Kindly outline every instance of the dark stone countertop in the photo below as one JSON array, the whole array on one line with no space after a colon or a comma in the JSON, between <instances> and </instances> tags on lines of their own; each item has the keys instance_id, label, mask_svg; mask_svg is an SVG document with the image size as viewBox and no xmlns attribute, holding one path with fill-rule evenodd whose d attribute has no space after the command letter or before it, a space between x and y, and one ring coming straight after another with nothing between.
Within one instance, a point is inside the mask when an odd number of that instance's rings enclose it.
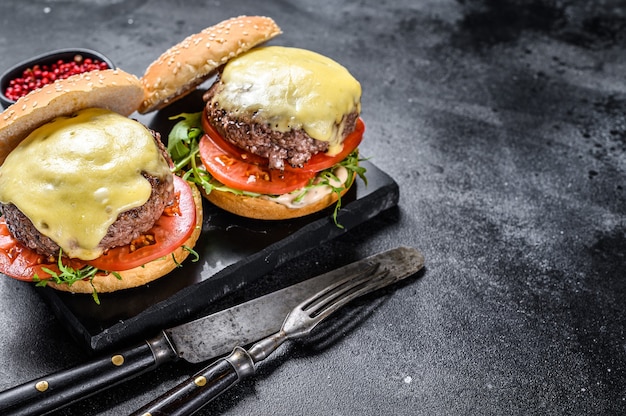
<instances>
[{"instance_id":1,"label":"dark stone countertop","mask_svg":"<svg viewBox=\"0 0 626 416\"><path fill-rule=\"evenodd\" d=\"M626 7L623 2L480 0L319 2L293 1L50 1L0 2L0 72L17 62L46 51L71 46L89 47L105 53L121 68L138 75L166 49L190 34L237 14L271 15L285 32L273 43L313 49L344 64L362 83L366 137L360 149L379 167L397 181L400 188L400 204L274 272L276 279L306 270L320 272L398 245L416 246L426 256L426 269L417 278L367 305L353 306L358 323L327 338L289 343L259 369L258 375L227 392L199 414L244 415L381 415L626 414L626 40ZM0 390L87 360L87 352L69 338L58 319L31 285L3 277L0 282ZM200 368L176 362L55 413L61 415L126 415Z\"/></svg>"}]
</instances>

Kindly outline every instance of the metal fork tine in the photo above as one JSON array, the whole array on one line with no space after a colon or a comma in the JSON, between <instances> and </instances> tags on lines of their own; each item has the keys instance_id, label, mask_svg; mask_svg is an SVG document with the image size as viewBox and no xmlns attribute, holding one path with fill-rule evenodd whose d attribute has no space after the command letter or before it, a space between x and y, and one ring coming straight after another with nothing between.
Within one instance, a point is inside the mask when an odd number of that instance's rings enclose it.
<instances>
[{"instance_id":1,"label":"metal fork tine","mask_svg":"<svg viewBox=\"0 0 626 416\"><path fill-rule=\"evenodd\" d=\"M380 275L371 277L363 281L355 282L354 283L335 295L332 300L325 301L322 308L318 308L316 314L312 318L316 321L310 328L311 331L315 326L337 310L356 298L366 294L386 285L386 279L389 275L389 271L386 271ZM349 294L350 290L355 290L350 293Z\"/></svg>"},{"instance_id":2,"label":"metal fork tine","mask_svg":"<svg viewBox=\"0 0 626 416\"><path fill-rule=\"evenodd\" d=\"M349 276L329 286L294 308L287 316L279 332L255 343L247 352L255 363L262 360L278 348L284 341L304 336L310 333L324 319L349 302L358 297L378 289L396 281L397 277L388 270L381 273L378 270L381 263L375 263L354 274Z\"/></svg>"},{"instance_id":3,"label":"metal fork tine","mask_svg":"<svg viewBox=\"0 0 626 416\"><path fill-rule=\"evenodd\" d=\"M380 266L379 263L374 263L361 271L356 275L347 277L329 286L304 302L300 305L299 309L305 311L311 316L316 315L317 311L327 304L355 286L356 286L367 280L371 279Z\"/></svg>"}]
</instances>

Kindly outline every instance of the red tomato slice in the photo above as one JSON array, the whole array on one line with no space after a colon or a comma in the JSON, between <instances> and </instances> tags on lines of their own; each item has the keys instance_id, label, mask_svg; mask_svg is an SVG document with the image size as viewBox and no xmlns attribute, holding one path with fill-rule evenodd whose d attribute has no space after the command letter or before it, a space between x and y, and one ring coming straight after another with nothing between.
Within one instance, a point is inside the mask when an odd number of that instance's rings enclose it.
<instances>
[{"instance_id":1,"label":"red tomato slice","mask_svg":"<svg viewBox=\"0 0 626 416\"><path fill-rule=\"evenodd\" d=\"M285 167L286 170L294 170L301 169L306 171L317 172L327 169L333 166L343 160L355 149L359 146L362 140L365 129L364 123L360 117L357 121L355 129L352 133L345 138L342 150L337 154L333 156L329 156L325 153L321 152L313 155L310 159L302 168L294 168L287 164Z\"/></svg>"},{"instance_id":2,"label":"red tomato slice","mask_svg":"<svg viewBox=\"0 0 626 416\"><path fill-rule=\"evenodd\" d=\"M235 189L263 194L281 195L306 186L315 173L303 172L280 171L245 162L228 153L216 145L206 133L199 142L199 152L203 164L215 179L227 186Z\"/></svg>"},{"instance_id":3,"label":"red tomato slice","mask_svg":"<svg viewBox=\"0 0 626 416\"><path fill-rule=\"evenodd\" d=\"M177 215L162 215L147 233L154 236L155 243L135 250L131 252L128 245L114 248L109 250L103 255L86 263L103 270L114 271L121 271L137 267L169 254L184 243L192 233L195 227L196 219L196 210L192 192L188 183L181 178L174 175L174 190L177 195L179 210Z\"/></svg>"},{"instance_id":4,"label":"red tomato slice","mask_svg":"<svg viewBox=\"0 0 626 416\"><path fill-rule=\"evenodd\" d=\"M75 259L63 259L63 263L75 269L79 269L88 264L102 270L111 271L121 271L140 266L170 253L185 242L195 229L196 211L192 192L188 184L181 178L174 175L174 187L177 194L180 214L171 216L163 214L148 233L155 236L155 244L140 248L130 253L129 246L119 247L109 250L107 254L88 262ZM13 238L8 230L4 217L0 217L0 272L19 280L32 281L35 275L42 280L52 277L42 269L47 268L59 274L57 262L48 263L47 259L24 246Z\"/></svg>"},{"instance_id":5,"label":"red tomato slice","mask_svg":"<svg viewBox=\"0 0 626 416\"><path fill-rule=\"evenodd\" d=\"M39 279L44 280L51 277L49 273L43 270L45 268L57 273L61 273L56 262L52 263L48 263L46 257L40 255L26 247L13 238L6 225L3 215L0 219L0 272L19 280L32 281L34 276L37 275ZM75 269L80 269L86 264L78 260L64 261L65 264Z\"/></svg>"},{"instance_id":6,"label":"red tomato slice","mask_svg":"<svg viewBox=\"0 0 626 416\"><path fill-rule=\"evenodd\" d=\"M217 180L225 185L235 189L263 194L281 195L306 186L310 179L314 178L316 173L333 166L342 160L356 148L362 140L365 125L360 118L357 122L357 129L345 139L342 151L334 156L328 156L324 153L319 153L313 156L303 168L294 168L288 165L283 172L273 169L269 169L269 164L267 159L241 149L224 139L213 127L208 121L207 116L202 116L202 124L205 134L199 142L200 157L205 167Z\"/></svg>"}]
</instances>

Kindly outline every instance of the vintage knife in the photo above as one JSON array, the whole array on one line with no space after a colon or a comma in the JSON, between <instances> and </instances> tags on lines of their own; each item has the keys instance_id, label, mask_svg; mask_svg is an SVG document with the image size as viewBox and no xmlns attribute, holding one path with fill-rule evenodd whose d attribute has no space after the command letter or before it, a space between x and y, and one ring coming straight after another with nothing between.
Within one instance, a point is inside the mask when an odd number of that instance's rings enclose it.
<instances>
[{"instance_id":1,"label":"vintage knife","mask_svg":"<svg viewBox=\"0 0 626 416\"><path fill-rule=\"evenodd\" d=\"M41 415L57 409L101 391L113 385L154 369L163 364L180 358L193 363L202 362L230 352L237 346L248 345L278 331L285 316L300 302L333 282L350 274L357 274L367 265L378 264L379 270L386 270L400 278L411 276L423 268L424 258L418 250L406 247L399 247L369 257L261 297L185 324L161 331L157 336L142 343L78 366L49 375L0 392L0 415Z\"/></svg>"}]
</instances>

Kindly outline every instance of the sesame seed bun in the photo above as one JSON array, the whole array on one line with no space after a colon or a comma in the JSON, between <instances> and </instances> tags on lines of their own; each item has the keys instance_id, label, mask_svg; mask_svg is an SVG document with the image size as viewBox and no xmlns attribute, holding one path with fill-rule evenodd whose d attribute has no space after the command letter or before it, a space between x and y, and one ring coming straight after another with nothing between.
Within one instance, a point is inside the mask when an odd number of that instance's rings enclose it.
<instances>
[{"instance_id":1,"label":"sesame seed bun","mask_svg":"<svg viewBox=\"0 0 626 416\"><path fill-rule=\"evenodd\" d=\"M101 276L96 276L93 281L85 280L74 282L71 286L66 284L57 284L50 280L46 286L62 291L74 293L93 293L95 288L96 293L106 293L141 286L153 281L165 275L179 266L188 256L190 252L185 248L193 248L200 237L203 218L202 205L202 196L195 185L190 184L193 194L196 210L196 225L192 234L182 245L170 254L133 269L117 272L121 276L121 280L112 274Z\"/></svg>"},{"instance_id":2,"label":"sesame seed bun","mask_svg":"<svg viewBox=\"0 0 626 416\"><path fill-rule=\"evenodd\" d=\"M0 164L4 163L6 157L30 132L57 117L71 114L84 108L97 107L107 109L118 113L127 116L134 112L141 102L144 95L143 87L136 77L119 69L108 69L88 72L72 76L55 82L33 91L19 99L0 115Z\"/></svg>"},{"instance_id":3,"label":"sesame seed bun","mask_svg":"<svg viewBox=\"0 0 626 416\"><path fill-rule=\"evenodd\" d=\"M145 90L145 97L138 111L143 114L160 109L190 93L199 85L214 74L216 70L228 60L280 34L281 30L271 18L260 16L240 16L229 19L189 36L181 42L171 47L149 66L141 78L141 82Z\"/></svg>"}]
</instances>

